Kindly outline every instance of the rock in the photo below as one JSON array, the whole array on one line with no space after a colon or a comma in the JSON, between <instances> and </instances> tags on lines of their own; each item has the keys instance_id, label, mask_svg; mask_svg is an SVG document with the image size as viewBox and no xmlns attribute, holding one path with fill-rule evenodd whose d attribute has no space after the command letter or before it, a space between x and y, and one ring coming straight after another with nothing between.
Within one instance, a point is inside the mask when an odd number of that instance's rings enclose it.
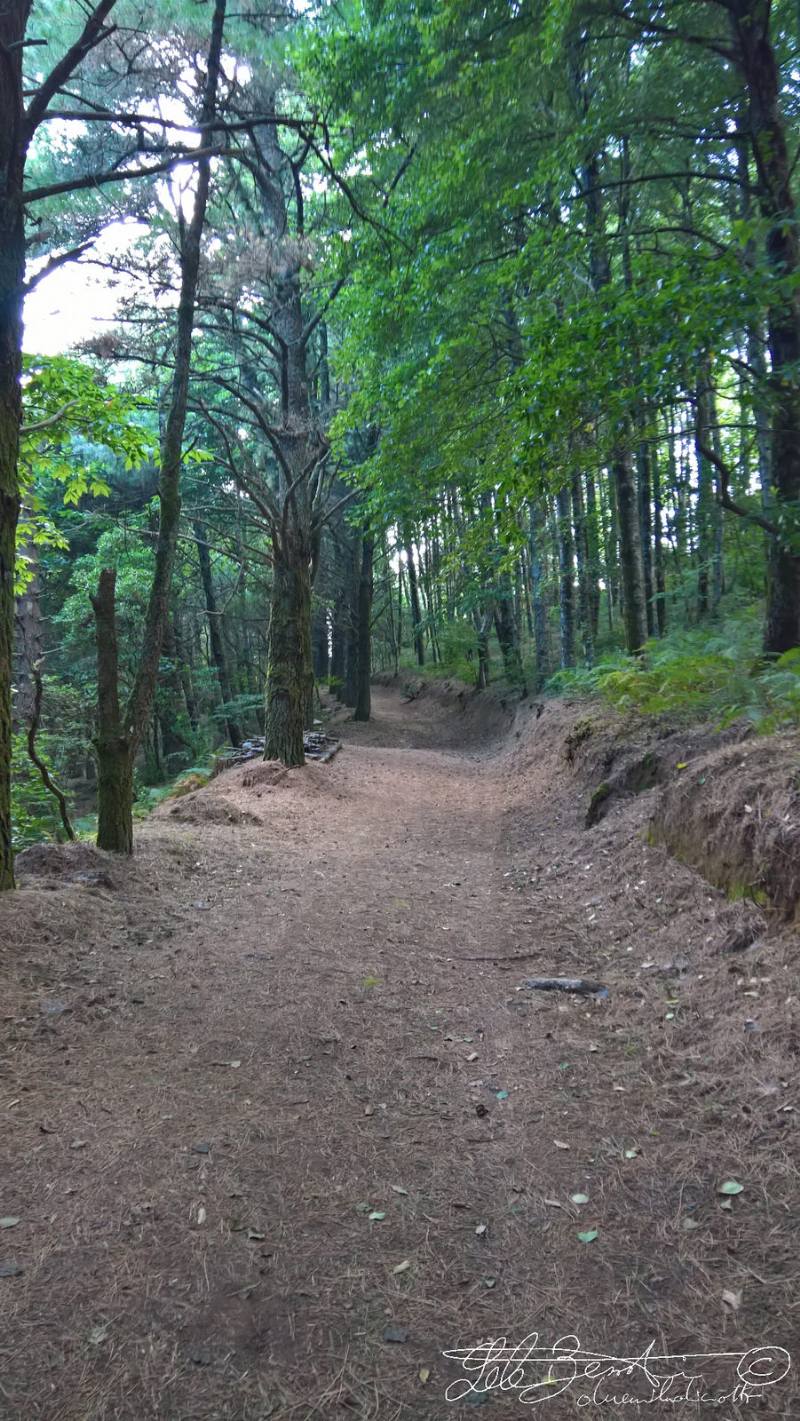
<instances>
[{"instance_id":1,"label":"rock","mask_svg":"<svg viewBox=\"0 0 800 1421\"><path fill-rule=\"evenodd\" d=\"M390 1343L403 1344L408 1341L409 1334L408 1329L392 1324L384 1328L383 1337L384 1341Z\"/></svg>"}]
</instances>

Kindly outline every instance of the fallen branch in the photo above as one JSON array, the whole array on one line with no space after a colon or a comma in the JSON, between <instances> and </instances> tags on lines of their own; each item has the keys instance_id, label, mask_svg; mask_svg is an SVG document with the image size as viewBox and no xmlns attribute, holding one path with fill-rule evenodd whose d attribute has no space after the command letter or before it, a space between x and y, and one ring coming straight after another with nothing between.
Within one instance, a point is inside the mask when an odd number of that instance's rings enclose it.
<instances>
[{"instance_id":1,"label":"fallen branch","mask_svg":"<svg viewBox=\"0 0 800 1421\"><path fill-rule=\"evenodd\" d=\"M508 956L489 955L485 956L465 956L459 955L455 957L449 956L439 960L483 963L487 962L506 963L523 962L533 960L540 956L539 952L513 954Z\"/></svg>"},{"instance_id":2,"label":"fallen branch","mask_svg":"<svg viewBox=\"0 0 800 1421\"><path fill-rule=\"evenodd\" d=\"M553 978L537 978L527 979L523 984L526 988L534 990L571 992L586 995L608 995L608 989L601 983L588 979L579 979L551 977Z\"/></svg>"},{"instance_id":3,"label":"fallen branch","mask_svg":"<svg viewBox=\"0 0 800 1421\"><path fill-rule=\"evenodd\" d=\"M43 682L38 663L29 664L35 691L32 713L27 732L27 750L30 759L38 771L46 789L57 801L64 833L69 841L75 841L76 836L68 811L66 799L63 793L53 780L46 764L38 755L35 742L40 723L43 692Z\"/></svg>"}]
</instances>

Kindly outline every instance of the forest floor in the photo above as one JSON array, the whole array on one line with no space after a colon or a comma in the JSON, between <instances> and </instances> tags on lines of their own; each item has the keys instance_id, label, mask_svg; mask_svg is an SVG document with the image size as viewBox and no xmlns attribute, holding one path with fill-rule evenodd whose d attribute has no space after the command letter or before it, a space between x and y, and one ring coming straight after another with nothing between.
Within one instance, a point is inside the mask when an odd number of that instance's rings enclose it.
<instances>
[{"instance_id":1,"label":"forest floor","mask_svg":"<svg viewBox=\"0 0 800 1421\"><path fill-rule=\"evenodd\" d=\"M635 1415L637 1396L654 1415L789 1416L800 1404L796 1369L749 1403L732 1395L748 1348L791 1348L799 1333L797 1044L789 973L797 937L767 933L742 953L725 948L745 912L645 838L654 790L619 801L594 829L583 828L587 790L564 755L565 739L586 711L552 702L511 712L494 701L486 713L432 688L408 704L394 688L376 688L373 722L340 724L345 746L331 763L289 772L255 763L225 772L202 791L165 805L140 831L136 859L121 864L83 846L34 855L19 891L0 904L4 976L0 1001L0 1416L5 1421L382 1421L469 1416L477 1403L499 1416L528 1415L518 1376L488 1390L448 1352L490 1337L572 1343L607 1357L690 1354L696 1359L649 1364L666 1381L657 1401L642 1370L549 1387L545 1416ZM599 978L609 995L590 997L526 989L530 975ZM546 1369L528 1365L527 1381L545 1380Z\"/></svg>"}]
</instances>

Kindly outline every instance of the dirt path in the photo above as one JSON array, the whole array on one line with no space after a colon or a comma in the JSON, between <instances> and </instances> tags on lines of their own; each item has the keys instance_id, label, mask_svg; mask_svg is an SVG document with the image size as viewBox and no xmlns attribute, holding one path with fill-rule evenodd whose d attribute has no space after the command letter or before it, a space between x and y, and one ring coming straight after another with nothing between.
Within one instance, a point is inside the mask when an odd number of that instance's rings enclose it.
<instances>
[{"instance_id":1,"label":"dirt path","mask_svg":"<svg viewBox=\"0 0 800 1421\"><path fill-rule=\"evenodd\" d=\"M478 750L477 737L455 753L453 708L377 691L374 723L347 729L347 746L331 764L276 778L268 766L235 770L147 826L137 867L21 891L6 917L13 946L0 1103L0 1215L20 1220L0 1232L0 1261L25 1270L0 1280L0 1416L8 1421L225 1421L468 1416L480 1400L502 1415L528 1414L514 1390L447 1403L444 1389L466 1374L442 1353L492 1335L576 1334L585 1348L738 1353L761 1344L790 1346L799 1320L790 1210L797 1207L796 1156L785 1146L786 1040L744 1039L741 991L726 964L695 971L726 910L719 897L687 870L670 871L624 813L583 838L567 785L555 785L535 729L502 755ZM548 1400L546 1416L605 1414L629 1383L585 1384ZM522 985L529 974L600 976L612 990L608 1001L530 993ZM791 1380L763 1392L759 1414L790 1415ZM678 942L688 964L654 977L642 965ZM736 1363L705 1372L710 1390L733 1389ZM739 1198L716 1193L726 1177L745 1185ZM734 1418L749 1409L734 1399L712 1413Z\"/></svg>"}]
</instances>

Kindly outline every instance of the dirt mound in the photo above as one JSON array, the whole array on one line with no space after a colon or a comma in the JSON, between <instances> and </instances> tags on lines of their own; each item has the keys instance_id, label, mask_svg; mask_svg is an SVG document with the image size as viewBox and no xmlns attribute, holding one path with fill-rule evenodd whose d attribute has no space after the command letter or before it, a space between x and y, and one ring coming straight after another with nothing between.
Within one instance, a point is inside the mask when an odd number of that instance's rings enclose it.
<instances>
[{"instance_id":1,"label":"dirt mound","mask_svg":"<svg viewBox=\"0 0 800 1421\"><path fill-rule=\"evenodd\" d=\"M789 919L797 919L800 902L800 735L792 732L766 739L750 739L747 743L727 747L693 761L663 793L650 823L653 840L664 845L675 857L699 870L709 881L736 897L749 897Z\"/></svg>"},{"instance_id":2,"label":"dirt mound","mask_svg":"<svg viewBox=\"0 0 800 1421\"><path fill-rule=\"evenodd\" d=\"M226 796L204 789L184 796L165 810L169 818L180 823L196 825L231 825L258 824L262 822L258 816L249 810L241 808Z\"/></svg>"},{"instance_id":3,"label":"dirt mound","mask_svg":"<svg viewBox=\"0 0 800 1421\"><path fill-rule=\"evenodd\" d=\"M240 778L240 782L243 788L254 788L269 787L287 782L289 773L286 767L279 761L255 761L247 763Z\"/></svg>"},{"instance_id":4,"label":"dirt mound","mask_svg":"<svg viewBox=\"0 0 800 1421\"><path fill-rule=\"evenodd\" d=\"M85 842L75 842L67 844L37 843L22 851L16 858L16 870L19 881L23 883L30 878L44 878L70 883L82 883L112 889L118 888L118 884L111 870L115 861L113 857Z\"/></svg>"}]
</instances>

